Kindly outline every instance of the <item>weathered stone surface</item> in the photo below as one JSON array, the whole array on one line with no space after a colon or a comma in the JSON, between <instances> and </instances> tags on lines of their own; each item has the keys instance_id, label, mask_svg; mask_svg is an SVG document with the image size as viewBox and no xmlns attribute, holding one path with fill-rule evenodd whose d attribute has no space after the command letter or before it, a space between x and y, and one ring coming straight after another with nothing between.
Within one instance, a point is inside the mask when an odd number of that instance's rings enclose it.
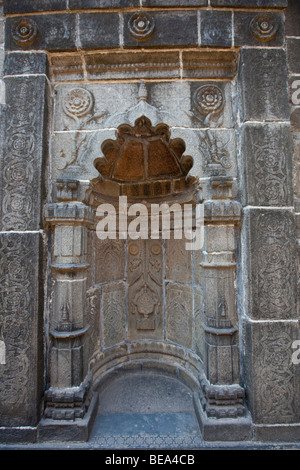
<instances>
[{"instance_id":1,"label":"weathered stone surface","mask_svg":"<svg viewBox=\"0 0 300 470\"><path fill-rule=\"evenodd\" d=\"M33 0L22 2L18 0L4 0L4 14L15 13L23 13L38 12L56 10L67 10L67 0Z\"/></svg>"},{"instance_id":2,"label":"weathered stone surface","mask_svg":"<svg viewBox=\"0 0 300 470\"><path fill-rule=\"evenodd\" d=\"M190 250L186 250L185 245L185 239L179 240L172 239L165 241L165 260L166 264L165 269L165 276L167 280L177 281L182 282L188 283L192 283L192 253Z\"/></svg>"},{"instance_id":3,"label":"weathered stone surface","mask_svg":"<svg viewBox=\"0 0 300 470\"><path fill-rule=\"evenodd\" d=\"M30 49L41 50L71 50L76 49L76 29L75 25L76 19L76 15L58 14L51 14L47 15L38 15L22 17L10 17L6 19L6 25L5 44L7 50L26 50ZM26 28L27 33L25 36L22 31Z\"/></svg>"},{"instance_id":4,"label":"weathered stone surface","mask_svg":"<svg viewBox=\"0 0 300 470\"><path fill-rule=\"evenodd\" d=\"M294 107L292 108L291 109L291 131L294 132L299 132L300 130L300 107Z\"/></svg>"},{"instance_id":5,"label":"weathered stone surface","mask_svg":"<svg viewBox=\"0 0 300 470\"><path fill-rule=\"evenodd\" d=\"M300 14L300 5L298 1L296 0L289 0L288 3L287 9L285 11L285 32L287 36L300 36L300 27L298 19Z\"/></svg>"},{"instance_id":6,"label":"weathered stone surface","mask_svg":"<svg viewBox=\"0 0 300 470\"><path fill-rule=\"evenodd\" d=\"M241 98L241 105L243 110L241 115L243 121L253 120L264 121L276 121L289 120L288 92L286 84L287 82L287 73L285 52L281 49L252 49L242 49L241 53L240 76Z\"/></svg>"},{"instance_id":7,"label":"weathered stone surface","mask_svg":"<svg viewBox=\"0 0 300 470\"><path fill-rule=\"evenodd\" d=\"M203 361L205 353L204 332L203 328L204 318L203 294L202 289L198 288L194 288L194 307L195 329L195 352Z\"/></svg>"},{"instance_id":8,"label":"weathered stone surface","mask_svg":"<svg viewBox=\"0 0 300 470\"><path fill-rule=\"evenodd\" d=\"M53 165L53 176L57 178L62 176L79 179L91 180L100 176L93 164L95 159L102 157L101 149L101 143L108 138L113 138L115 134L114 130L102 131L92 133L76 132L66 132L53 134L51 141L52 145L51 150Z\"/></svg>"},{"instance_id":9,"label":"weathered stone surface","mask_svg":"<svg viewBox=\"0 0 300 470\"><path fill-rule=\"evenodd\" d=\"M295 318L296 314L297 285L295 251L295 223L293 214L289 210L263 209L245 209L244 232L249 230L249 235L243 239L245 254L245 281L248 286L248 296L246 307L248 316L256 320L270 320Z\"/></svg>"},{"instance_id":10,"label":"weathered stone surface","mask_svg":"<svg viewBox=\"0 0 300 470\"><path fill-rule=\"evenodd\" d=\"M175 343L177 343L190 349L193 349L194 336L193 331L193 319L191 313L193 309L193 303L192 286L183 285L178 283L167 283L166 288L166 339Z\"/></svg>"},{"instance_id":11,"label":"weathered stone surface","mask_svg":"<svg viewBox=\"0 0 300 470\"><path fill-rule=\"evenodd\" d=\"M242 8L246 7L275 8L283 8L287 7L288 1L289 0L235 0L211 0L211 5L218 7L233 7Z\"/></svg>"},{"instance_id":12,"label":"weathered stone surface","mask_svg":"<svg viewBox=\"0 0 300 470\"><path fill-rule=\"evenodd\" d=\"M126 308L125 287L125 283L115 283L102 286L102 305L101 309L102 325L102 347L105 349L109 347L114 346L125 341L126 337Z\"/></svg>"},{"instance_id":13,"label":"weathered stone surface","mask_svg":"<svg viewBox=\"0 0 300 470\"><path fill-rule=\"evenodd\" d=\"M56 82L68 80L82 80L84 77L84 69L82 56L73 54L71 55L65 55L61 56L61 54L53 55L50 58L50 62L51 72Z\"/></svg>"},{"instance_id":14,"label":"weathered stone surface","mask_svg":"<svg viewBox=\"0 0 300 470\"><path fill-rule=\"evenodd\" d=\"M43 308L42 247L42 236L38 233L0 233L0 286L0 311L0 337L4 344L4 352L0 366L0 396L1 426L35 426L39 419L40 400L43 388L43 329L41 312Z\"/></svg>"},{"instance_id":15,"label":"weathered stone surface","mask_svg":"<svg viewBox=\"0 0 300 470\"><path fill-rule=\"evenodd\" d=\"M27 53L11 52L6 55L4 67L4 75L10 75L33 74L48 74L48 62L46 53L41 52L33 53Z\"/></svg>"},{"instance_id":16,"label":"weathered stone surface","mask_svg":"<svg viewBox=\"0 0 300 470\"><path fill-rule=\"evenodd\" d=\"M166 46L181 46L185 47L198 46L197 13L190 11L182 12L184 11L169 12L166 15L165 12L156 12L154 11L150 13L145 13L146 16L141 17L141 22L145 22L141 33L138 27L136 33L132 33L130 29L130 21L133 20L133 31L138 21L133 15L128 13L124 14L124 47L143 47ZM146 35L149 28L149 36Z\"/></svg>"},{"instance_id":17,"label":"weathered stone surface","mask_svg":"<svg viewBox=\"0 0 300 470\"><path fill-rule=\"evenodd\" d=\"M245 124L242 131L242 144L244 163L244 173L243 196L244 203L257 206L261 205L266 206L287 206L292 205L293 198L292 175L292 144L289 125L281 124L249 125Z\"/></svg>"},{"instance_id":18,"label":"weathered stone surface","mask_svg":"<svg viewBox=\"0 0 300 470\"><path fill-rule=\"evenodd\" d=\"M43 139L46 134L47 104L47 82L45 76L35 76L30 78L10 77L5 78L7 96L11 99L9 99L10 105L5 117L5 140L4 157L1 163L1 221L3 230L37 230L42 226L41 211L41 202L44 196L43 184L44 178L43 172L45 167L47 143Z\"/></svg>"},{"instance_id":19,"label":"weathered stone surface","mask_svg":"<svg viewBox=\"0 0 300 470\"><path fill-rule=\"evenodd\" d=\"M193 50L187 51L183 50L182 55L182 65L183 69L182 74L183 78L192 78L190 79L204 78L208 79L213 78L232 78L236 75L237 69L237 56L236 52L222 51L223 52L217 51Z\"/></svg>"},{"instance_id":20,"label":"weathered stone surface","mask_svg":"<svg viewBox=\"0 0 300 470\"><path fill-rule=\"evenodd\" d=\"M294 322L248 322L244 321L244 337L247 354L244 360L246 389L248 397L250 410L255 423L266 423L270 424L281 423L291 423L299 421L299 397L296 391L299 386L299 377L295 375L296 367L292 362L292 355L294 351L291 343L298 338L298 324Z\"/></svg>"},{"instance_id":21,"label":"weathered stone surface","mask_svg":"<svg viewBox=\"0 0 300 470\"><path fill-rule=\"evenodd\" d=\"M236 138L233 130L227 129L220 129L194 130L181 128L172 130L172 136L182 138L186 145L186 153L193 156L197 156L194 160L194 164L190 174L200 177L207 177L221 175L236 176L237 172L236 151ZM205 195L209 192L203 183L203 192Z\"/></svg>"},{"instance_id":22,"label":"weathered stone surface","mask_svg":"<svg viewBox=\"0 0 300 470\"><path fill-rule=\"evenodd\" d=\"M140 7L140 0L69 0L69 9L96 9L115 8Z\"/></svg>"},{"instance_id":23,"label":"weathered stone surface","mask_svg":"<svg viewBox=\"0 0 300 470\"><path fill-rule=\"evenodd\" d=\"M299 58L300 48L300 38L287 38L287 51L288 67L290 72L293 73L299 74L300 72L300 66L298 58Z\"/></svg>"},{"instance_id":24,"label":"weathered stone surface","mask_svg":"<svg viewBox=\"0 0 300 470\"><path fill-rule=\"evenodd\" d=\"M123 280L125 275L125 240L100 240L96 234L95 239L95 284L120 280Z\"/></svg>"},{"instance_id":25,"label":"weathered stone surface","mask_svg":"<svg viewBox=\"0 0 300 470\"><path fill-rule=\"evenodd\" d=\"M201 11L200 16L200 24L201 46L220 47L231 47L232 43L232 16L231 12L219 11Z\"/></svg>"},{"instance_id":26,"label":"weathered stone surface","mask_svg":"<svg viewBox=\"0 0 300 470\"><path fill-rule=\"evenodd\" d=\"M110 48L119 47L119 24L120 22L118 13L83 13L79 15L79 43L82 48Z\"/></svg>"},{"instance_id":27,"label":"weathered stone surface","mask_svg":"<svg viewBox=\"0 0 300 470\"><path fill-rule=\"evenodd\" d=\"M144 7L174 7L172 6L179 7L189 7L206 6L208 2L208 0L142 0L142 3Z\"/></svg>"},{"instance_id":28,"label":"weathered stone surface","mask_svg":"<svg viewBox=\"0 0 300 470\"><path fill-rule=\"evenodd\" d=\"M112 52L111 54L99 53L86 55L85 60L87 73L90 80L108 79L161 78L180 78L180 62L178 52L173 51L155 52L144 51L142 52Z\"/></svg>"},{"instance_id":29,"label":"weathered stone surface","mask_svg":"<svg viewBox=\"0 0 300 470\"><path fill-rule=\"evenodd\" d=\"M133 83L119 84L120 83L113 84L111 83L99 84L90 83L92 84L60 84L56 86L55 113L55 130L59 131L66 130L74 130L78 131L89 130L98 130L102 128L112 128L117 126L109 124L113 118L122 115L127 109L135 106L138 102L138 96L139 88L137 84ZM90 140L93 140L97 133L80 145L80 151L83 152ZM78 146L82 137L89 137L81 132L80 135L75 134L78 141ZM101 151L101 144L97 143L95 149L100 157ZM78 100L78 105L74 107L74 100ZM66 141L70 140L65 136ZM70 138L75 137L70 134ZM75 153L74 149L71 154ZM106 136L103 136L104 141Z\"/></svg>"},{"instance_id":30,"label":"weathered stone surface","mask_svg":"<svg viewBox=\"0 0 300 470\"><path fill-rule=\"evenodd\" d=\"M284 38L284 13L254 12L244 12L236 11L234 14L234 46L240 46L249 45L256 46L260 45L264 47L273 46L271 47L282 46Z\"/></svg>"},{"instance_id":31,"label":"weathered stone surface","mask_svg":"<svg viewBox=\"0 0 300 470\"><path fill-rule=\"evenodd\" d=\"M90 327L88 333L88 353L89 361L97 353L99 352L101 347L100 320L100 288L91 288L86 292L87 312L87 322Z\"/></svg>"}]
</instances>

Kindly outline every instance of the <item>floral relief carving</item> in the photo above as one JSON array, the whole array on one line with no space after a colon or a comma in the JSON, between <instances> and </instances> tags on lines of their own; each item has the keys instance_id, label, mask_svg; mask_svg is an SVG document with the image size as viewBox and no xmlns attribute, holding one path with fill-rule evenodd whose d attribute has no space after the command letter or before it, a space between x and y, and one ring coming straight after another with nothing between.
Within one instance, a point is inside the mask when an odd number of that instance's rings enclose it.
<instances>
[{"instance_id":1,"label":"floral relief carving","mask_svg":"<svg viewBox=\"0 0 300 470\"><path fill-rule=\"evenodd\" d=\"M36 164L35 160L36 144L36 118L33 109L37 106L37 102L34 84L21 82L18 91L18 95L11 97L12 105L7 112L6 147L7 157L4 162L3 173L3 190L2 209L3 217L2 221L4 230L10 230L15 229L24 230L32 224L33 219L34 201L33 177Z\"/></svg>"},{"instance_id":2,"label":"floral relief carving","mask_svg":"<svg viewBox=\"0 0 300 470\"><path fill-rule=\"evenodd\" d=\"M68 120L64 122L64 130L69 130L69 124L70 120L75 122L76 129L71 137L70 149L62 148L59 154L59 162L57 168L59 170L64 170L70 167L81 167L82 161L86 159L84 158L93 151L94 141L95 136L93 133L89 135L81 131L86 127L97 122L106 114L104 113L97 113L95 106L95 102L93 94L87 89L80 87L76 87L67 92L64 96L62 102L62 108L64 113Z\"/></svg>"},{"instance_id":3,"label":"floral relief carving","mask_svg":"<svg viewBox=\"0 0 300 470\"><path fill-rule=\"evenodd\" d=\"M257 235L259 242L256 251L256 271L257 293L255 304L258 312L268 318L288 318L294 308L293 289L293 278L294 276L291 239L293 239L292 230L292 220L280 214L264 214L259 215L257 222Z\"/></svg>"},{"instance_id":4,"label":"floral relief carving","mask_svg":"<svg viewBox=\"0 0 300 470\"><path fill-rule=\"evenodd\" d=\"M35 249L30 237L24 237L18 234L8 235L2 236L0 240L0 328L1 334L6 346L6 366L1 370L0 377L0 394L1 400L11 405L24 405L24 398L23 389L28 385L30 374L29 366L30 344L30 332L32 327L33 307L33 301L30 292L32 273L32 263L28 263L28 259L32 258L32 251Z\"/></svg>"},{"instance_id":5,"label":"floral relief carving","mask_svg":"<svg viewBox=\"0 0 300 470\"><path fill-rule=\"evenodd\" d=\"M293 418L294 413L293 406L293 399L294 395L293 384L293 374L290 354L292 341L290 334L282 329L282 327L278 328L270 326L266 326L258 342L260 346L259 354L257 355L258 363L255 368L256 374L256 381L258 388L258 395L260 398L258 405L259 411L259 418L271 423L278 422L290 422Z\"/></svg>"},{"instance_id":6,"label":"floral relief carving","mask_svg":"<svg viewBox=\"0 0 300 470\"><path fill-rule=\"evenodd\" d=\"M256 196L259 201L264 201L270 204L275 205L285 203L287 198L287 168L285 152L283 145L278 139L278 136L267 129L265 129L262 137L257 141L252 136L251 148L253 153L254 165L254 177L256 193Z\"/></svg>"},{"instance_id":7,"label":"floral relief carving","mask_svg":"<svg viewBox=\"0 0 300 470\"><path fill-rule=\"evenodd\" d=\"M232 158L228 147L232 139L232 135L227 136L225 141L220 139L217 134L214 133L207 130L206 132L201 132L199 135L200 145L201 145L200 149L203 154L203 165L205 170L211 172L212 175L226 174L226 171L231 169L233 165Z\"/></svg>"},{"instance_id":8,"label":"floral relief carving","mask_svg":"<svg viewBox=\"0 0 300 470\"><path fill-rule=\"evenodd\" d=\"M195 112L188 116L201 122L203 127L219 127L222 123L222 113L224 109L225 103L225 98L223 92L219 86L215 85L204 85L197 88L194 93L192 97L192 102Z\"/></svg>"}]
</instances>

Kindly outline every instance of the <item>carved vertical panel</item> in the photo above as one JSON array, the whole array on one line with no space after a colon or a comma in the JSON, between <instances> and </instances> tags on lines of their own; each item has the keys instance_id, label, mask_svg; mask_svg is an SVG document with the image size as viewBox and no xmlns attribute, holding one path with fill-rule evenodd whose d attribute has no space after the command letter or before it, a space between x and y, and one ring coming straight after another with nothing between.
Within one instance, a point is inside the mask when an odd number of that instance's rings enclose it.
<instances>
[{"instance_id":1,"label":"carved vertical panel","mask_svg":"<svg viewBox=\"0 0 300 470\"><path fill-rule=\"evenodd\" d=\"M204 343L205 342L203 326L204 320L204 310L203 293L200 288L194 288L194 307L195 329L195 350L196 354L200 356L203 360L205 352L205 348Z\"/></svg>"},{"instance_id":2,"label":"carved vertical panel","mask_svg":"<svg viewBox=\"0 0 300 470\"><path fill-rule=\"evenodd\" d=\"M87 292L87 321L90 326L88 345L88 354L90 360L94 354L100 351L100 290L91 288Z\"/></svg>"},{"instance_id":3,"label":"carved vertical panel","mask_svg":"<svg viewBox=\"0 0 300 470\"><path fill-rule=\"evenodd\" d=\"M292 342L298 338L298 325L286 322L265 322L263 323L249 323L246 327L246 345L248 353L248 359L246 362L246 372L248 393L251 409L255 422L260 423L289 423L297 421L297 412L296 408L297 394L297 387L295 373L295 367L292 363L291 359L293 350L292 347Z\"/></svg>"},{"instance_id":4,"label":"carved vertical panel","mask_svg":"<svg viewBox=\"0 0 300 470\"><path fill-rule=\"evenodd\" d=\"M123 280L125 275L125 244L124 240L100 240L95 233L95 284L112 281Z\"/></svg>"},{"instance_id":5,"label":"carved vertical panel","mask_svg":"<svg viewBox=\"0 0 300 470\"><path fill-rule=\"evenodd\" d=\"M192 251L185 248L185 240L176 240L172 239L170 240L166 240L165 245L166 249L165 254L166 252L166 279L171 280L188 283L192 283Z\"/></svg>"},{"instance_id":6,"label":"carved vertical panel","mask_svg":"<svg viewBox=\"0 0 300 470\"><path fill-rule=\"evenodd\" d=\"M129 339L141 339L148 338L163 339L163 310L162 293L163 295L162 280L163 269L162 260L162 245L161 240L130 240L128 243L128 257L127 264L128 286L128 335Z\"/></svg>"},{"instance_id":7,"label":"carved vertical panel","mask_svg":"<svg viewBox=\"0 0 300 470\"><path fill-rule=\"evenodd\" d=\"M177 343L190 349L193 349L193 294L191 286L183 285L176 283L168 283L166 287L166 339L175 343Z\"/></svg>"},{"instance_id":8,"label":"carved vertical panel","mask_svg":"<svg viewBox=\"0 0 300 470\"><path fill-rule=\"evenodd\" d=\"M244 172L245 183L243 189L245 203L253 205L280 206L292 205L292 196L293 192L292 183L292 144L290 136L290 128L288 125L276 124L270 125L246 125L243 130L243 149L245 161Z\"/></svg>"},{"instance_id":9,"label":"carved vertical panel","mask_svg":"<svg viewBox=\"0 0 300 470\"><path fill-rule=\"evenodd\" d=\"M291 212L283 210L257 210L253 209L247 214L247 218L250 222L250 243L248 249L251 254L251 263L246 264L251 267L249 275L252 281L250 286L249 313L254 319L283 319L294 318L296 314L297 284L295 252L296 247L295 242L295 228L294 217Z\"/></svg>"},{"instance_id":10,"label":"carved vertical panel","mask_svg":"<svg viewBox=\"0 0 300 470\"><path fill-rule=\"evenodd\" d=\"M39 305L39 278L40 248L40 234L0 233L0 337L5 346L5 361L0 366L0 406L1 424L10 426L31 425L37 425L38 401L41 391L43 372L41 368L43 354L42 349L42 336L38 316L40 316L42 305Z\"/></svg>"},{"instance_id":11,"label":"carved vertical panel","mask_svg":"<svg viewBox=\"0 0 300 470\"><path fill-rule=\"evenodd\" d=\"M126 307L125 288L124 283L114 283L112 284L104 285L102 288L102 325L103 349L125 341L126 329Z\"/></svg>"},{"instance_id":12,"label":"carved vertical panel","mask_svg":"<svg viewBox=\"0 0 300 470\"><path fill-rule=\"evenodd\" d=\"M45 76L36 76L30 78L10 77L6 79L6 90L10 106L7 107L5 129L5 138L4 155L1 170L1 220L3 230L39 230L41 223L41 200L43 196L42 187L43 171L45 167L44 161L45 143L43 139L45 132L46 88L47 84Z\"/></svg>"}]
</instances>

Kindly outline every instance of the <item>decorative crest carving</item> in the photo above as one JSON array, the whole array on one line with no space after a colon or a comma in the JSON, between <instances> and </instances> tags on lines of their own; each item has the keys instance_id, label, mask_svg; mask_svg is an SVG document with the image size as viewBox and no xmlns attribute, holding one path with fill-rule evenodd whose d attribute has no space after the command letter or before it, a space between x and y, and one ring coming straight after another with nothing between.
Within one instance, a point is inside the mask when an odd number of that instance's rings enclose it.
<instances>
[{"instance_id":1,"label":"decorative crest carving","mask_svg":"<svg viewBox=\"0 0 300 470\"><path fill-rule=\"evenodd\" d=\"M180 192L196 184L196 178L186 178L193 164L193 157L184 155L185 145L182 139L176 139L170 140L170 128L165 124L159 124L153 128L151 121L145 116L140 116L133 127L128 124L124 124L118 127L116 135L117 141L107 140L102 145L102 150L105 156L105 161L104 158L95 160L95 166L103 178L110 181L111 187L114 185L116 196L120 194L139 197L148 197L169 194L173 191Z\"/></svg>"}]
</instances>

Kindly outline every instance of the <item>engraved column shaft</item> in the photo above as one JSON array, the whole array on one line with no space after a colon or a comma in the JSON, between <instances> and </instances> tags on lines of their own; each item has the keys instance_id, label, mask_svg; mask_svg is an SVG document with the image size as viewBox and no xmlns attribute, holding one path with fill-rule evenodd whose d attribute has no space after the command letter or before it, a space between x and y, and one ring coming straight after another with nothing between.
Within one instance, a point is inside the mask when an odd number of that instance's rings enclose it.
<instances>
[{"instance_id":1,"label":"engraved column shaft","mask_svg":"<svg viewBox=\"0 0 300 470\"><path fill-rule=\"evenodd\" d=\"M53 297L53 303L50 322L50 332L52 339L52 345L50 355L50 379L52 387L66 387L79 386L86 374L86 359L84 355L84 339L88 326L86 322L86 271L89 266L87 262L87 227L93 223L93 214L90 208L79 202L60 203L50 204L46 207L46 220L54 229L53 253L51 266L54 280Z\"/></svg>"},{"instance_id":2,"label":"engraved column shaft","mask_svg":"<svg viewBox=\"0 0 300 470\"><path fill-rule=\"evenodd\" d=\"M235 272L236 268L235 257L235 223L239 221L240 206L238 202L222 199L222 196L227 197L231 192L232 181L222 178L212 178L212 200L205 202L205 241L201 265L204 293L204 326L206 347L205 368L206 376L210 383L217 384L226 384L239 383L239 355L237 341L237 318L235 288Z\"/></svg>"}]
</instances>

